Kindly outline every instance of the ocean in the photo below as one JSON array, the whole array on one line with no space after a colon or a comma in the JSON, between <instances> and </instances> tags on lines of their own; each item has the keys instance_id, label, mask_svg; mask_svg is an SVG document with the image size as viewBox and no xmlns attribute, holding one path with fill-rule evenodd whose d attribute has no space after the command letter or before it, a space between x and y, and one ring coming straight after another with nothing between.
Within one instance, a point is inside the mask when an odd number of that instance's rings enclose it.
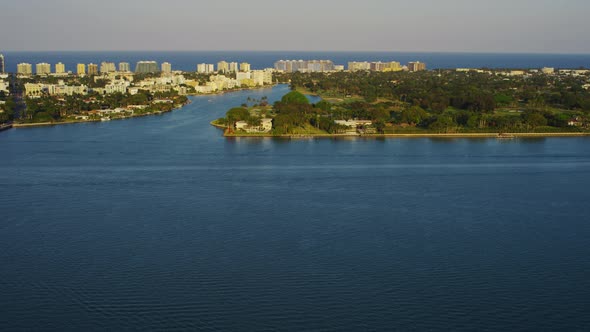
<instances>
[{"instance_id":1,"label":"ocean","mask_svg":"<svg viewBox=\"0 0 590 332\"><path fill-rule=\"evenodd\" d=\"M22 62L34 64L44 62L51 63L53 70L56 63L61 62L66 65L66 70L75 72L77 63L94 63L99 64L104 61L115 62L130 62L133 71L136 62L143 60L153 60L159 62L170 62L174 70L195 71L198 63L210 63L215 64L221 60L250 63L253 69L262 69L274 66L274 62L283 59L307 60L316 59L325 59L332 60L335 64L346 65L350 61L398 61L405 65L411 61L424 61L430 69L463 68L538 68L546 67L563 68L590 68L590 54L545 54L507 53L503 54L483 53L420 53L398 52L288 52L270 51L266 52L254 51L163 52L147 51L119 52L15 52L5 51L6 67L8 72L15 72L17 64Z\"/></svg>"},{"instance_id":2,"label":"ocean","mask_svg":"<svg viewBox=\"0 0 590 332\"><path fill-rule=\"evenodd\" d=\"M272 103L288 91L287 85L267 89L235 92L222 95L190 97L193 103L182 109L162 115L105 122L7 130L0 137L0 331L34 330L85 331L95 330L326 331L362 330L499 331L590 331L590 232L588 194L590 186L590 138L480 139L314 139L226 138L208 123L249 98L267 96Z\"/></svg>"}]
</instances>

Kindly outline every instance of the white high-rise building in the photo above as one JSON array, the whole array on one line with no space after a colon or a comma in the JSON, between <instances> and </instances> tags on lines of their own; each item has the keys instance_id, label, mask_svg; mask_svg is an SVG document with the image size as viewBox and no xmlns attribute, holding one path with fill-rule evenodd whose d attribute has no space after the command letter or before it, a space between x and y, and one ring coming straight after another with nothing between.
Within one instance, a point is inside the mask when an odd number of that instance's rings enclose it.
<instances>
[{"instance_id":1,"label":"white high-rise building","mask_svg":"<svg viewBox=\"0 0 590 332\"><path fill-rule=\"evenodd\" d=\"M261 70L256 70L251 72L251 78L254 82L256 85L260 86L264 85L264 74L265 72Z\"/></svg>"},{"instance_id":2,"label":"white high-rise building","mask_svg":"<svg viewBox=\"0 0 590 332\"><path fill-rule=\"evenodd\" d=\"M229 71L229 64L225 61L219 61L217 65L217 71L220 72L225 73Z\"/></svg>"},{"instance_id":3,"label":"white high-rise building","mask_svg":"<svg viewBox=\"0 0 590 332\"><path fill-rule=\"evenodd\" d=\"M244 62L240 64L240 71L247 72L251 70L251 65L248 63Z\"/></svg>"},{"instance_id":4,"label":"white high-rise building","mask_svg":"<svg viewBox=\"0 0 590 332\"><path fill-rule=\"evenodd\" d=\"M206 74L213 73L214 71L214 65L212 64L208 64L202 63L197 65L197 72L200 73Z\"/></svg>"},{"instance_id":5,"label":"white high-rise building","mask_svg":"<svg viewBox=\"0 0 590 332\"><path fill-rule=\"evenodd\" d=\"M55 65L55 73L58 74L64 74L65 72L65 65L62 63L60 62Z\"/></svg>"},{"instance_id":6,"label":"white high-rise building","mask_svg":"<svg viewBox=\"0 0 590 332\"><path fill-rule=\"evenodd\" d=\"M49 75L51 72L51 65L47 63L40 63L36 64L36 74L39 75Z\"/></svg>"},{"instance_id":7,"label":"white high-rise building","mask_svg":"<svg viewBox=\"0 0 590 332\"><path fill-rule=\"evenodd\" d=\"M172 65L170 63L166 62L165 62L161 64L161 71L164 73L171 73L172 71Z\"/></svg>"},{"instance_id":8,"label":"white high-rise building","mask_svg":"<svg viewBox=\"0 0 590 332\"><path fill-rule=\"evenodd\" d=\"M32 75L32 65L28 63L21 63L17 65L17 74L22 75Z\"/></svg>"},{"instance_id":9,"label":"white high-rise building","mask_svg":"<svg viewBox=\"0 0 590 332\"><path fill-rule=\"evenodd\" d=\"M100 66L100 73L106 73L115 72L116 70L116 68L115 63L111 62L102 62Z\"/></svg>"},{"instance_id":10,"label":"white high-rise building","mask_svg":"<svg viewBox=\"0 0 590 332\"><path fill-rule=\"evenodd\" d=\"M236 62L230 62L229 65L229 72L238 72L239 66L238 68L238 63Z\"/></svg>"},{"instance_id":11,"label":"white high-rise building","mask_svg":"<svg viewBox=\"0 0 590 332\"><path fill-rule=\"evenodd\" d=\"M77 71L76 69L77 75L81 76L86 75L86 65L82 63L78 63L77 66Z\"/></svg>"},{"instance_id":12,"label":"white high-rise building","mask_svg":"<svg viewBox=\"0 0 590 332\"><path fill-rule=\"evenodd\" d=\"M119 65L119 72L130 72L130 64L127 62L120 62Z\"/></svg>"},{"instance_id":13,"label":"white high-rise building","mask_svg":"<svg viewBox=\"0 0 590 332\"><path fill-rule=\"evenodd\" d=\"M88 67L88 75L97 75L98 73L98 65L93 63L89 63L87 69Z\"/></svg>"}]
</instances>

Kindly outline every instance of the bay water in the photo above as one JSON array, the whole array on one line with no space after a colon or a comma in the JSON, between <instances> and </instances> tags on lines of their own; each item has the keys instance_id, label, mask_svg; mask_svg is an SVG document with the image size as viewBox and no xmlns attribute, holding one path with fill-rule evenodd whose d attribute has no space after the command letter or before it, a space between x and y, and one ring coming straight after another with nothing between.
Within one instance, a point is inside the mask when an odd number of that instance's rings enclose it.
<instances>
[{"instance_id":1,"label":"bay water","mask_svg":"<svg viewBox=\"0 0 590 332\"><path fill-rule=\"evenodd\" d=\"M226 138L208 123L251 97L278 100L289 88L283 85L273 88L191 98L193 104L163 115L115 121L10 130L0 133L0 330L257 330L455 330L590 330L590 204L590 151L588 138L488 139L308 139Z\"/></svg>"}]
</instances>

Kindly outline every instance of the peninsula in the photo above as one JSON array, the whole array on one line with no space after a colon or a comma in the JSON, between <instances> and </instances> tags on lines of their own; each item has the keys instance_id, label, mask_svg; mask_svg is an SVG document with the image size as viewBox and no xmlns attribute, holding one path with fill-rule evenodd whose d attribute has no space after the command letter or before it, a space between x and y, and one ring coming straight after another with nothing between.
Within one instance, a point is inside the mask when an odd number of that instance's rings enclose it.
<instances>
[{"instance_id":1,"label":"peninsula","mask_svg":"<svg viewBox=\"0 0 590 332\"><path fill-rule=\"evenodd\" d=\"M519 136L577 136L590 135L590 71L584 70L485 70L458 69L454 70L383 71L361 70L324 73L283 72L275 75L280 82L288 82L293 90L273 105L259 104L248 107L239 107L229 110L225 118L216 120L211 124L225 128L224 136L257 137L329 137L352 136L387 137L492 137L509 138ZM313 94L323 98L319 103L311 104L305 95Z\"/></svg>"}]
</instances>

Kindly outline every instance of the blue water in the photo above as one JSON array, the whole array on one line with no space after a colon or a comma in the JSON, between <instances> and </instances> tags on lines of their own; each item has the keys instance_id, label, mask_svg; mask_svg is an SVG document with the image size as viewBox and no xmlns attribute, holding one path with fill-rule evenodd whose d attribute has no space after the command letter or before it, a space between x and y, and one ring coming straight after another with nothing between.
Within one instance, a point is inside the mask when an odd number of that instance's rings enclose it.
<instances>
[{"instance_id":1,"label":"blue water","mask_svg":"<svg viewBox=\"0 0 590 332\"><path fill-rule=\"evenodd\" d=\"M191 106L165 115L99 123L11 130L0 133L0 330L222 330L239 331L270 330L384 330L504 331L509 330L590 330L590 204L590 151L588 138L556 138L504 141L492 139L226 139L208 123L250 96L278 98L288 90L286 86L271 89L192 98Z\"/></svg>"},{"instance_id":2,"label":"blue water","mask_svg":"<svg viewBox=\"0 0 590 332\"><path fill-rule=\"evenodd\" d=\"M42 62L49 62L53 66L60 61L66 65L66 70L75 71L76 63L95 63L99 64L103 61L122 62L130 62L133 70L137 61L144 60L154 60L160 62L171 62L174 70L195 71L198 63L216 63L221 60L251 63L253 69L261 69L274 66L274 62L281 59L331 59L337 64L346 65L350 61L399 61L404 64L416 60L424 62L432 69L465 67L470 68L540 68L545 67L568 68L590 67L590 54L528 54L524 53L514 54L472 53L419 53L397 52L280 52L276 51L260 52L230 51L190 52L143 52L4 52L7 71L15 72L17 64L23 62L34 64Z\"/></svg>"}]
</instances>

